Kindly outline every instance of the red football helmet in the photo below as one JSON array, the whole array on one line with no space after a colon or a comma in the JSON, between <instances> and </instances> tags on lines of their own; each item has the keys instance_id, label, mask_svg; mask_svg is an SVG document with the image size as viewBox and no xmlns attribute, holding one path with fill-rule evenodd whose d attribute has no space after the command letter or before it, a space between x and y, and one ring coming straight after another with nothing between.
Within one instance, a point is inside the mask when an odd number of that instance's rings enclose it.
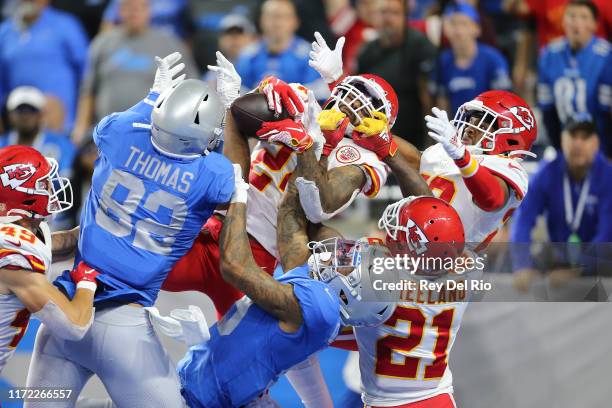
<instances>
[{"instance_id":1,"label":"red football helmet","mask_svg":"<svg viewBox=\"0 0 612 408\"><path fill-rule=\"evenodd\" d=\"M69 179L58 176L58 162L54 159L45 157L32 147L16 145L0 149L0 223L14 222L22 218L43 218L55 213L64 211L72 207L72 191Z\"/></svg>"},{"instance_id":2,"label":"red football helmet","mask_svg":"<svg viewBox=\"0 0 612 408\"><path fill-rule=\"evenodd\" d=\"M407 251L409 256L442 257L460 255L463 251L465 240L464 230L461 219L455 209L442 199L426 196L405 198L387 207L379 221L378 226L387 232L387 245L392 249L399 244L403 248L407 247Z\"/></svg>"},{"instance_id":3,"label":"red football helmet","mask_svg":"<svg viewBox=\"0 0 612 408\"><path fill-rule=\"evenodd\" d=\"M350 109L353 114L358 118L363 116L368 117L372 117L372 112L377 111L384 112L388 120L390 126L392 127L397 117L399 106L397 94L388 82L379 76L371 74L361 74L363 75L348 76L332 89L330 98L325 106L337 106L341 103ZM359 107L355 108L354 104L357 100L359 103ZM360 111L365 111L365 115L359 115Z\"/></svg>"},{"instance_id":4,"label":"red football helmet","mask_svg":"<svg viewBox=\"0 0 612 408\"><path fill-rule=\"evenodd\" d=\"M482 93L472 100L461 105L457 111L452 122L461 137L467 126L482 132L482 137L475 145L476 149L489 154L532 155L529 151L537 135L537 126L534 114L527 103L520 97L508 91L493 90Z\"/></svg>"}]
</instances>

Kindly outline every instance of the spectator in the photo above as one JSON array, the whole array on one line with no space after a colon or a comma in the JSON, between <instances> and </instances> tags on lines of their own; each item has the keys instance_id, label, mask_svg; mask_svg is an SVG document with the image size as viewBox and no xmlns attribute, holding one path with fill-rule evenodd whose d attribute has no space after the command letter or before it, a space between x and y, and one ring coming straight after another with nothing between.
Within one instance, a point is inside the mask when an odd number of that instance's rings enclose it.
<instances>
[{"instance_id":1,"label":"spectator","mask_svg":"<svg viewBox=\"0 0 612 408\"><path fill-rule=\"evenodd\" d=\"M153 80L156 69L155 56L162 57L176 51L180 51L187 66L186 72L189 77L199 76L189 55L180 40L164 30L150 27L149 0L122 0L120 5L121 25L116 29L99 34L94 40L90 49L87 71L82 87L77 120L73 134L74 142L79 144L91 125L112 112L124 111L146 95Z\"/></svg>"},{"instance_id":2,"label":"spectator","mask_svg":"<svg viewBox=\"0 0 612 408\"><path fill-rule=\"evenodd\" d=\"M608 135L610 102L610 98L598 98L600 92L606 93L605 87L612 84L612 78L606 75L606 65L612 61L610 45L607 41L594 36L597 19L597 9L590 0L571 0L565 10L564 25L565 37L545 47L540 57L539 66L538 101L543 113L544 125L552 145L556 148L560 147L559 137L562 124L577 113L589 112L599 124L599 131L604 152L606 147L606 136ZM601 112L606 112L605 117Z\"/></svg>"},{"instance_id":3,"label":"spectator","mask_svg":"<svg viewBox=\"0 0 612 408\"><path fill-rule=\"evenodd\" d=\"M273 75L287 82L296 82L301 83L313 90L320 100L329 94L327 86L320 78L317 72L308 65L310 44L303 39L295 35L299 22L294 4L289 0L266 0L262 5L260 23L262 34L262 39L242 52L239 57L235 68L242 78L243 85L248 88L254 88L260 80L269 75Z\"/></svg>"},{"instance_id":4,"label":"spectator","mask_svg":"<svg viewBox=\"0 0 612 408\"><path fill-rule=\"evenodd\" d=\"M99 30L102 18L102 14L110 0L87 0L83 1L65 0L51 0L51 5L57 9L70 13L78 18L86 32L89 39L93 39Z\"/></svg>"},{"instance_id":5,"label":"spectator","mask_svg":"<svg viewBox=\"0 0 612 408\"><path fill-rule=\"evenodd\" d=\"M164 29L176 36L184 39L187 35L187 0L150 0L150 22L151 26ZM103 13L101 31L106 31L115 27L121 23L120 11L120 3L124 0L111 0Z\"/></svg>"},{"instance_id":6,"label":"spectator","mask_svg":"<svg viewBox=\"0 0 612 408\"><path fill-rule=\"evenodd\" d=\"M192 37L192 48L194 57L198 66L201 70L205 70L208 65L214 65L216 61L215 53L217 49L219 36L221 29L221 22L227 15L240 15L245 17L252 22L256 21L257 11L261 0L189 0L188 7L188 11L194 31Z\"/></svg>"},{"instance_id":7,"label":"spectator","mask_svg":"<svg viewBox=\"0 0 612 408\"><path fill-rule=\"evenodd\" d=\"M541 48L553 41L564 35L564 13L566 6L571 0L503 0L503 8L509 13L525 17L531 17L535 20L535 24L538 40L538 48ZM612 35L612 3L608 0L593 0L593 2L601 12L597 32L602 38L610 38Z\"/></svg>"},{"instance_id":8,"label":"spectator","mask_svg":"<svg viewBox=\"0 0 612 408\"><path fill-rule=\"evenodd\" d=\"M537 47L540 49L564 35L563 23L564 11L569 0L502 0L504 12L522 17L529 17L533 19L537 40ZM532 50L536 45L534 33L532 29L524 29L516 32L517 42L517 47L512 72L514 86L525 92L527 79L532 74L531 69L534 59L534 54ZM594 0L593 2L599 10L600 17L598 27L597 34L603 38L612 39L612 2L608 0Z\"/></svg>"},{"instance_id":9,"label":"spectator","mask_svg":"<svg viewBox=\"0 0 612 408\"><path fill-rule=\"evenodd\" d=\"M21 0L14 17L0 24L0 102L4 105L7 96L14 88L24 85L36 86L47 96L48 126L57 131L69 130L73 124L77 101L78 90L85 63L88 43L86 36L79 23L73 16L48 6L49 0Z\"/></svg>"},{"instance_id":10,"label":"spectator","mask_svg":"<svg viewBox=\"0 0 612 408\"><path fill-rule=\"evenodd\" d=\"M399 114L394 127L394 133L413 142L418 148L425 148L425 143L423 123L424 112L429 110L432 104L427 88L434 65L436 50L424 35L406 26L406 9L404 0L383 0L381 25L378 29L379 33L379 38L365 45L358 59L358 72L376 74L388 81L398 94L399 104Z\"/></svg>"},{"instance_id":11,"label":"spectator","mask_svg":"<svg viewBox=\"0 0 612 408\"><path fill-rule=\"evenodd\" d=\"M235 63L241 51L246 47L253 43L255 39L255 28L248 18L238 14L234 14L224 17L221 23L219 40L217 49L222 52L225 57L233 63ZM208 82L216 89L216 74L211 71L207 71L202 79Z\"/></svg>"},{"instance_id":12,"label":"spectator","mask_svg":"<svg viewBox=\"0 0 612 408\"><path fill-rule=\"evenodd\" d=\"M354 8L349 0L325 0L326 15L332 30L337 37L343 36L347 39L343 49L343 60L344 72L348 74L354 73L357 65L357 56L362 45L377 38L378 34L374 27L380 26L379 21L381 17L381 0L356 0Z\"/></svg>"},{"instance_id":13,"label":"spectator","mask_svg":"<svg viewBox=\"0 0 612 408\"><path fill-rule=\"evenodd\" d=\"M34 147L46 157L51 157L57 160L59 167L58 169L62 176L70 177L76 149L67 137L55 134L44 128L44 118L45 98L42 92L36 88L28 86L22 86L14 89L10 94L7 101L7 109L9 113L9 121L13 131L0 137L0 148L10 145L25 145Z\"/></svg>"},{"instance_id":14,"label":"spectator","mask_svg":"<svg viewBox=\"0 0 612 408\"><path fill-rule=\"evenodd\" d=\"M545 214L549 241L560 243L573 243L608 242L612 241L612 192L608 184L612 177L612 166L600 152L596 127L590 118L586 117L571 119L565 127L561 138L562 152L552 161L544 163L530 181L528 193L514 216L510 240L514 243L530 243L532 231L539 215ZM518 244L513 249L513 267L516 272L517 286L521 289L527 289L529 283L538 274L534 268L534 263L528 251Z\"/></svg>"},{"instance_id":15,"label":"spectator","mask_svg":"<svg viewBox=\"0 0 612 408\"><path fill-rule=\"evenodd\" d=\"M507 62L498 50L490 46L478 43L478 37L480 33L479 18L477 10L469 4L458 4L448 6L444 13L444 20L443 24L445 35L450 41L451 48L444 51L439 57L436 65L435 86L437 97L436 106L454 112L465 102L471 100L481 93L491 89L509 90L511 86Z\"/></svg>"}]
</instances>

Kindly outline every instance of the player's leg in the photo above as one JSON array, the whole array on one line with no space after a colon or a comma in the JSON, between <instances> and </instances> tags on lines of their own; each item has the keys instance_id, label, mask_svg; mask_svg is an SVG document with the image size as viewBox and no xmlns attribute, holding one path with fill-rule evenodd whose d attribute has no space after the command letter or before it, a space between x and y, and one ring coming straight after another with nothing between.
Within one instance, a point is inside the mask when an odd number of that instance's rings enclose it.
<instances>
[{"instance_id":1,"label":"player's leg","mask_svg":"<svg viewBox=\"0 0 612 408\"><path fill-rule=\"evenodd\" d=\"M65 341L52 336L42 324L37 334L33 353L25 386L38 388L43 387L50 387L56 389L69 390L71 398L55 401L31 401L25 402L24 407L29 408L61 408L74 406L80 392L93 373L84 367L66 358Z\"/></svg>"},{"instance_id":2,"label":"player's leg","mask_svg":"<svg viewBox=\"0 0 612 408\"><path fill-rule=\"evenodd\" d=\"M94 370L106 388L115 405L119 408L150 408L183 407L183 400L180 393L179 381L174 364L160 342L149 321L147 313L142 307L122 306L97 312L95 324L104 331L104 336L98 339L101 343L96 346L99 356L96 362L97 366Z\"/></svg>"},{"instance_id":3,"label":"player's leg","mask_svg":"<svg viewBox=\"0 0 612 408\"><path fill-rule=\"evenodd\" d=\"M162 285L162 290L173 292L192 291L190 290L203 292L205 285L205 262L206 258L205 251L205 243L209 234L208 230L204 227L200 232L193 245L189 251L176 263L171 271Z\"/></svg>"},{"instance_id":4,"label":"player's leg","mask_svg":"<svg viewBox=\"0 0 612 408\"><path fill-rule=\"evenodd\" d=\"M333 402L321 370L317 355L313 355L304 361L296 365L286 372L286 376L290 383L297 393L306 408L322 408L333 407Z\"/></svg>"}]
</instances>

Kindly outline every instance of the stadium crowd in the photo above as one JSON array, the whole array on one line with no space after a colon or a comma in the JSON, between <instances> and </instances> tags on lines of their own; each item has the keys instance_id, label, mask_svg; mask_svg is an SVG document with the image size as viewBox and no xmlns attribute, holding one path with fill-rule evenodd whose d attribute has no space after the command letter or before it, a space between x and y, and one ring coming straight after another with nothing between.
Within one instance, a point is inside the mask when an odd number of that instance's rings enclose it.
<instances>
[{"instance_id":1,"label":"stadium crowd","mask_svg":"<svg viewBox=\"0 0 612 408\"><path fill-rule=\"evenodd\" d=\"M593 225L608 226L607 190L598 185L605 175L589 183L591 166L608 175L611 169L606 157L612 157L611 125L612 75L612 54L608 40L612 37L612 2L605 0L211 0L90 0L82 2L59 0L5 0L1 3L0 44L0 103L2 107L0 146L17 143L31 145L58 160L61 172L73 180L77 202L71 215L56 221L56 229L78 224L80 203L87 191L97 151L91 139L91 128L108 113L124 110L146 95L155 72L155 58L178 50L183 54L188 76L216 80L205 68L214 62L217 48L235 64L247 91L267 75L274 75L288 82L301 82L312 89L322 102L328 95L327 86L308 64L308 54L315 30L333 44L340 35L346 38L343 54L345 73L371 73L380 75L393 86L399 97L399 115L393 132L423 149L429 142L425 136L423 116L433 105L446 109L453 115L458 106L488 89L511 89L523 96L537 111L539 130L536 152L550 160L542 160L537 190L517 216L525 221L509 237L520 242L528 241L535 217L546 210L550 226L566 226L550 232L552 240L612 241L612 231L593 230ZM580 171L570 171L569 205L577 208L580 195L587 194L583 228L573 221L566 225L567 216L560 205L556 212L547 211L551 189L561 187L562 169L579 160ZM558 175L559 187L549 181Z\"/></svg>"}]
</instances>

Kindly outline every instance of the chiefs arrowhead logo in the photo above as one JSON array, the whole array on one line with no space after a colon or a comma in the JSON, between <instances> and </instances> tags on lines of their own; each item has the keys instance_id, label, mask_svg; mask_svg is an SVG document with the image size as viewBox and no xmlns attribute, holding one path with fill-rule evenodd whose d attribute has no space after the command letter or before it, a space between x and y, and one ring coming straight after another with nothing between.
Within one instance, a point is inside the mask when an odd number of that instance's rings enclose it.
<instances>
[{"instance_id":1,"label":"chiefs arrowhead logo","mask_svg":"<svg viewBox=\"0 0 612 408\"><path fill-rule=\"evenodd\" d=\"M531 130L535 127L535 120L531 112L526 108L522 106L514 106L510 108L510 111L522 125L522 127L516 130L518 131Z\"/></svg>"},{"instance_id":2,"label":"chiefs arrowhead logo","mask_svg":"<svg viewBox=\"0 0 612 408\"><path fill-rule=\"evenodd\" d=\"M8 187L14 189L16 189L25 183L34 175L36 171L35 167L31 164L16 163L3 167L3 171L0 175L0 181L4 187Z\"/></svg>"},{"instance_id":3,"label":"chiefs arrowhead logo","mask_svg":"<svg viewBox=\"0 0 612 408\"><path fill-rule=\"evenodd\" d=\"M429 241L423 232L418 226L415 222L409 219L407 225L408 231L406 235L407 242L410 250L416 253L416 255L420 255L428 250L427 245Z\"/></svg>"}]
</instances>

